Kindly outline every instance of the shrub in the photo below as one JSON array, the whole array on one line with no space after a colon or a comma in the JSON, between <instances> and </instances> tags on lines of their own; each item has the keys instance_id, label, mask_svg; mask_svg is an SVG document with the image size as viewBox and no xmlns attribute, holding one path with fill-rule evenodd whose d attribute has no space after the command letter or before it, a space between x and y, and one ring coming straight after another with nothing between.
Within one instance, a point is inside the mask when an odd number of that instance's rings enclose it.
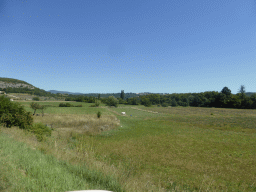
<instances>
[{"instance_id":1,"label":"shrub","mask_svg":"<svg viewBox=\"0 0 256 192\"><path fill-rule=\"evenodd\" d=\"M69 103L66 103L66 107L73 107L73 105Z\"/></svg>"},{"instance_id":2,"label":"shrub","mask_svg":"<svg viewBox=\"0 0 256 192\"><path fill-rule=\"evenodd\" d=\"M162 107L167 107L170 106L166 103L162 103Z\"/></svg>"},{"instance_id":3,"label":"shrub","mask_svg":"<svg viewBox=\"0 0 256 192\"><path fill-rule=\"evenodd\" d=\"M65 103L61 103L60 102L59 107L66 107L66 104Z\"/></svg>"},{"instance_id":4,"label":"shrub","mask_svg":"<svg viewBox=\"0 0 256 192\"><path fill-rule=\"evenodd\" d=\"M35 101L39 101L40 100L39 97L33 97L34 102Z\"/></svg>"},{"instance_id":5,"label":"shrub","mask_svg":"<svg viewBox=\"0 0 256 192\"><path fill-rule=\"evenodd\" d=\"M82 107L82 105L76 105L78 106L74 106L77 107Z\"/></svg>"},{"instance_id":6,"label":"shrub","mask_svg":"<svg viewBox=\"0 0 256 192\"><path fill-rule=\"evenodd\" d=\"M117 107L118 105L118 101L119 103L118 99L117 99L113 96L109 96L106 100L105 102L107 106L113 106Z\"/></svg>"},{"instance_id":7,"label":"shrub","mask_svg":"<svg viewBox=\"0 0 256 192\"><path fill-rule=\"evenodd\" d=\"M38 123L36 123L26 129L26 130L31 132L35 134L38 141L42 141L44 140L46 136L51 136L52 129L40 122Z\"/></svg>"},{"instance_id":8,"label":"shrub","mask_svg":"<svg viewBox=\"0 0 256 192\"><path fill-rule=\"evenodd\" d=\"M171 101L171 106L174 107L178 106L178 104L175 99Z\"/></svg>"},{"instance_id":9,"label":"shrub","mask_svg":"<svg viewBox=\"0 0 256 192\"><path fill-rule=\"evenodd\" d=\"M60 102L59 107L74 107L72 104L68 103L61 103Z\"/></svg>"},{"instance_id":10,"label":"shrub","mask_svg":"<svg viewBox=\"0 0 256 192\"><path fill-rule=\"evenodd\" d=\"M31 126L33 123L33 118L31 114L31 112L26 112L24 108L24 107L17 103L11 102L10 99L3 96L1 96L0 99L0 124L2 124L7 127L10 128L13 126L19 126L19 128L24 129L28 126Z\"/></svg>"},{"instance_id":11,"label":"shrub","mask_svg":"<svg viewBox=\"0 0 256 192\"><path fill-rule=\"evenodd\" d=\"M144 102L144 106L147 107L149 107L153 104L151 102L147 97Z\"/></svg>"},{"instance_id":12,"label":"shrub","mask_svg":"<svg viewBox=\"0 0 256 192\"><path fill-rule=\"evenodd\" d=\"M101 116L101 112L100 111L97 113L97 117L100 118Z\"/></svg>"},{"instance_id":13,"label":"shrub","mask_svg":"<svg viewBox=\"0 0 256 192\"><path fill-rule=\"evenodd\" d=\"M95 105L97 108L100 104L100 101L98 100L96 100Z\"/></svg>"}]
</instances>

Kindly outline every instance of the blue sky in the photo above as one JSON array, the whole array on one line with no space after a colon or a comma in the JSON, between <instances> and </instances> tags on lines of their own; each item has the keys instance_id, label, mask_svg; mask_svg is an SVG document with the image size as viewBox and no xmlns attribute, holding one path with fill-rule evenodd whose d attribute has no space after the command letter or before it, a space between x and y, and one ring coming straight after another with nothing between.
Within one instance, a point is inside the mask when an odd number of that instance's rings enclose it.
<instances>
[{"instance_id":1,"label":"blue sky","mask_svg":"<svg viewBox=\"0 0 256 192\"><path fill-rule=\"evenodd\" d=\"M247 92L256 92L255 84L256 80L256 4L254 0L158 0L73 0L0 0L0 77L5 77L23 80L41 89L88 93L112 93L123 92L182 93L191 93L209 91L220 91L226 85L233 93L237 93L240 86L244 84Z\"/></svg>"}]
</instances>

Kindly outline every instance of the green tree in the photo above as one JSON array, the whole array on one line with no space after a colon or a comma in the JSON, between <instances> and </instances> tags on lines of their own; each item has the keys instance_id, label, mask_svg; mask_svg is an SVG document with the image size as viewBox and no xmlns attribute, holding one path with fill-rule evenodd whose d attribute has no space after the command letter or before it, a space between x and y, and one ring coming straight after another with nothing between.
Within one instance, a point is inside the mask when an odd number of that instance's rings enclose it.
<instances>
[{"instance_id":1,"label":"green tree","mask_svg":"<svg viewBox=\"0 0 256 192\"><path fill-rule=\"evenodd\" d=\"M243 85L241 85L239 89L238 93L240 93L241 99L245 99L246 95L245 94L245 86Z\"/></svg>"},{"instance_id":2,"label":"green tree","mask_svg":"<svg viewBox=\"0 0 256 192\"><path fill-rule=\"evenodd\" d=\"M100 94L98 94L98 100L100 100Z\"/></svg>"},{"instance_id":3,"label":"green tree","mask_svg":"<svg viewBox=\"0 0 256 192\"><path fill-rule=\"evenodd\" d=\"M95 97L91 96L90 96L88 100L88 103L95 103Z\"/></svg>"},{"instance_id":4,"label":"green tree","mask_svg":"<svg viewBox=\"0 0 256 192\"><path fill-rule=\"evenodd\" d=\"M252 94L250 98L252 102L252 109L256 109L256 93L253 94L253 96Z\"/></svg>"},{"instance_id":5,"label":"green tree","mask_svg":"<svg viewBox=\"0 0 256 192\"><path fill-rule=\"evenodd\" d=\"M118 99L117 99L113 96L109 96L106 100L105 102L107 106L113 106L117 107L118 105Z\"/></svg>"},{"instance_id":6,"label":"green tree","mask_svg":"<svg viewBox=\"0 0 256 192\"><path fill-rule=\"evenodd\" d=\"M32 102L30 105L30 106L34 111L33 115L35 115L37 109L40 109L41 106L37 103Z\"/></svg>"},{"instance_id":7,"label":"green tree","mask_svg":"<svg viewBox=\"0 0 256 192\"><path fill-rule=\"evenodd\" d=\"M221 91L221 93L225 94L227 97L231 96L231 91L228 87L224 87Z\"/></svg>"},{"instance_id":8,"label":"green tree","mask_svg":"<svg viewBox=\"0 0 256 192\"><path fill-rule=\"evenodd\" d=\"M171 102L171 106L174 107L178 106L178 105L175 99L174 98Z\"/></svg>"},{"instance_id":9,"label":"green tree","mask_svg":"<svg viewBox=\"0 0 256 192\"><path fill-rule=\"evenodd\" d=\"M125 102L126 101L121 98L117 98L119 102L119 104L124 104Z\"/></svg>"},{"instance_id":10,"label":"green tree","mask_svg":"<svg viewBox=\"0 0 256 192\"><path fill-rule=\"evenodd\" d=\"M144 101L144 106L146 107L150 107L152 104L149 98L146 98Z\"/></svg>"},{"instance_id":11,"label":"green tree","mask_svg":"<svg viewBox=\"0 0 256 192\"><path fill-rule=\"evenodd\" d=\"M19 126L19 128L23 129L27 128L33 124L33 118L31 114L31 112L26 112L26 109L25 111L24 107L17 103L13 102L10 101L10 99L3 96L1 96L0 99L0 123L9 128L13 126Z\"/></svg>"},{"instance_id":12,"label":"green tree","mask_svg":"<svg viewBox=\"0 0 256 192\"><path fill-rule=\"evenodd\" d=\"M44 105L40 105L42 106L38 106L40 107L38 108L42 110L42 118L44 115L44 110L49 106Z\"/></svg>"},{"instance_id":13,"label":"green tree","mask_svg":"<svg viewBox=\"0 0 256 192\"><path fill-rule=\"evenodd\" d=\"M125 95L124 90L121 90L120 99L121 97L124 101Z\"/></svg>"}]
</instances>

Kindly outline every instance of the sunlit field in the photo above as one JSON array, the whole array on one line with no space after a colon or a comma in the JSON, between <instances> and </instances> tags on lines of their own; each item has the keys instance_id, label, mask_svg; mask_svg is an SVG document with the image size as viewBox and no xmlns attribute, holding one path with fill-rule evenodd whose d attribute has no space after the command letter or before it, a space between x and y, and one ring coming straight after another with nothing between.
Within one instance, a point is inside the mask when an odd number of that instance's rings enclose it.
<instances>
[{"instance_id":1,"label":"sunlit field","mask_svg":"<svg viewBox=\"0 0 256 192\"><path fill-rule=\"evenodd\" d=\"M42 122L51 126L54 130L52 136L42 142L38 142L33 134L27 133L15 127L9 129L1 127L1 139L7 139L7 135L17 141L26 143L28 147L43 155L49 155L55 158L48 163L59 167L60 173L64 174L65 167L60 166L59 160L69 163L65 166L70 170L72 166L85 166L88 170L87 185L78 185L67 186L65 190L70 190L70 186L76 188L73 190L92 189L101 189L119 191L250 191L256 191L256 110L228 109L184 107L151 107L124 105L120 105L116 108L109 108L102 104L98 107L90 107L91 103L70 102L74 105L81 105L84 107L58 107L60 102L36 102L42 105L48 105L43 117L39 109L35 112L42 116L34 116L34 122ZM23 175L22 169L17 166L14 160L5 159L1 153L0 158L3 162L9 162L10 169L2 169L0 176L0 184L4 183L4 177L10 182L3 189L11 191L15 185L21 185L19 181L26 180L26 170ZM20 102L27 111L34 112L29 106L30 102ZM21 189L33 189L35 182L19 188ZM61 180L56 179L57 186L61 186ZM54 191L60 191L65 188L56 187ZM96 117L99 110L102 114L101 118ZM97 177L93 175L91 171L97 171ZM9 171L17 173L17 178ZM95 182L98 178L100 182L96 186ZM72 178L72 171L67 174ZM121 112L126 112L126 115L121 115ZM15 149L10 156L15 155ZM52 169L50 164L46 169ZM79 174L75 170L73 174ZM80 177L81 181L86 178ZM40 192L39 188L34 189Z\"/></svg>"}]
</instances>

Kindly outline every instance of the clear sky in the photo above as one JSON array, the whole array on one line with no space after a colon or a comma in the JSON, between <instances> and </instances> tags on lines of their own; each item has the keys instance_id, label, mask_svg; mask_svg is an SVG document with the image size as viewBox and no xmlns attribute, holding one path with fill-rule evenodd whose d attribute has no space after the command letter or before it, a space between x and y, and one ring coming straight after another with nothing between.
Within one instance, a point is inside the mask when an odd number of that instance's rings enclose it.
<instances>
[{"instance_id":1,"label":"clear sky","mask_svg":"<svg viewBox=\"0 0 256 192\"><path fill-rule=\"evenodd\" d=\"M0 77L14 78L25 81L41 89L88 93L116 93L120 91L137 93L141 92L164 93L191 93L209 91L220 91L226 85L233 93L237 93L240 86L244 84L247 92L256 92L256 0L250 0L112 0L0 0Z\"/></svg>"}]
</instances>

